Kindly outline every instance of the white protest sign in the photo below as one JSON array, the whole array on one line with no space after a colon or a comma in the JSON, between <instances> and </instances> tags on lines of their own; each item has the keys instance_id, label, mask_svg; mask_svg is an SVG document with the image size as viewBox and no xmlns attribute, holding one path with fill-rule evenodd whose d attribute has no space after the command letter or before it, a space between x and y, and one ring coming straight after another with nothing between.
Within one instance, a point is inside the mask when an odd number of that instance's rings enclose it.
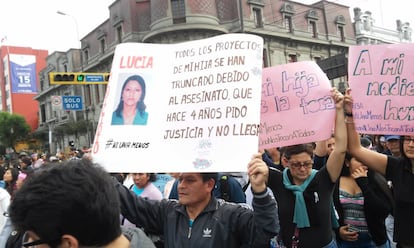
<instances>
[{"instance_id":1,"label":"white protest sign","mask_svg":"<svg viewBox=\"0 0 414 248\"><path fill-rule=\"evenodd\" d=\"M262 73L262 57L263 41L261 37L247 34L227 34L206 39L176 44L123 43L117 46L114 56L110 78L92 150L93 160L112 172L220 172L245 171L252 154L258 151L258 131L260 120L260 104Z\"/></svg>"}]
</instances>

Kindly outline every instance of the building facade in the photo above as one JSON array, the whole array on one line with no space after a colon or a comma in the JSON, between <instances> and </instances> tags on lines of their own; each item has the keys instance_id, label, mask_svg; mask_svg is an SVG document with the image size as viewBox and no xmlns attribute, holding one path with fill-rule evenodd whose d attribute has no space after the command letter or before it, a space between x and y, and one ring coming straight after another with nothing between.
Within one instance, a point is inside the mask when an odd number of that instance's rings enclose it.
<instances>
[{"instance_id":1,"label":"building facade","mask_svg":"<svg viewBox=\"0 0 414 248\"><path fill-rule=\"evenodd\" d=\"M0 110L14 114L18 114L24 117L26 121L29 125L32 131L36 130L39 124L38 115L39 108L38 101L34 100L34 97L41 91L39 88L39 76L40 72L45 66L45 62L49 52L46 50L33 49L28 47L1 46L0 53L1 60L0 65Z\"/></svg>"},{"instance_id":2,"label":"building facade","mask_svg":"<svg viewBox=\"0 0 414 248\"><path fill-rule=\"evenodd\" d=\"M403 22L400 20L396 20L396 29L394 30L387 29L377 26L371 12L367 11L363 12L360 8L354 8L354 23L355 29L356 41L358 45L381 44L411 43L412 30L408 22Z\"/></svg>"},{"instance_id":3,"label":"building facade","mask_svg":"<svg viewBox=\"0 0 414 248\"><path fill-rule=\"evenodd\" d=\"M70 147L70 142L74 142L74 144L87 144L91 143L91 126L86 115L89 111L67 111L63 109L60 96L84 96L84 85L51 85L49 81L49 73L57 71L62 72L68 72L83 71L81 60L81 51L78 49L71 49L66 52L55 52L49 55L46 60L45 67L41 70L39 75L40 87L40 92L33 98L39 103L38 114L38 127L36 131L38 137L40 137L45 145L43 150L55 153Z\"/></svg>"},{"instance_id":4,"label":"building facade","mask_svg":"<svg viewBox=\"0 0 414 248\"><path fill-rule=\"evenodd\" d=\"M268 67L292 62L313 60L317 62L335 55L347 53L349 47L357 43L355 32L348 7L343 5L323 0L311 5L285 0L181 0L116 0L109 7L109 18L81 39L81 50L71 50L66 53L53 53L47 58L47 62L40 75L41 91L36 98L39 103L39 132L51 133L53 137L49 139L53 153L56 148L64 148L70 140L75 140L77 147L88 146L92 143L105 94L106 85L58 86L49 84L48 73L54 71L66 71L109 72L117 43L130 42L157 43L174 43L205 38L221 34L240 32L258 35L264 38L263 66ZM84 101L84 111L73 113L53 109L52 96L78 93L82 94ZM88 124L83 132L79 129L76 134L68 132L61 135L55 130L70 123L78 123L83 121ZM336 86L345 84L346 76L331 81Z\"/></svg>"}]
</instances>

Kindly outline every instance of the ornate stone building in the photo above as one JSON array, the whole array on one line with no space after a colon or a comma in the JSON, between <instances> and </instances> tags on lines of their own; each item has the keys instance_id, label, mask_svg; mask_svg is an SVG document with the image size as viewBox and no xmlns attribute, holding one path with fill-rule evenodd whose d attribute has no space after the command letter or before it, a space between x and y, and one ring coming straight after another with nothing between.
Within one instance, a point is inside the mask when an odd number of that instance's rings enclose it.
<instances>
[{"instance_id":1,"label":"ornate stone building","mask_svg":"<svg viewBox=\"0 0 414 248\"><path fill-rule=\"evenodd\" d=\"M89 146L95 131L106 89L105 85L49 85L48 73L54 71L70 71L109 72L116 45L123 42L174 43L205 38L221 34L239 32L259 35L264 38L263 65L267 67L292 62L310 60L318 61L339 54L347 53L349 46L356 44L355 32L348 7L343 5L323 0L311 5L285 0L122 0L116 0L109 7L109 18L81 39L81 49L52 53L47 60L47 66L41 73L42 92L36 97L40 105L39 113L40 117L39 132L48 131L53 134L51 147L52 153L57 148L63 149L71 139L75 141L77 147ZM75 113L52 109L52 96L78 94L83 95L84 110ZM90 123L86 129L72 130L72 134L62 127L82 122ZM347 80L339 78L331 82L336 85ZM61 136L56 130L62 130Z\"/></svg>"},{"instance_id":2,"label":"ornate stone building","mask_svg":"<svg viewBox=\"0 0 414 248\"><path fill-rule=\"evenodd\" d=\"M354 20L356 41L358 45L379 44L411 43L412 30L408 22L403 23L400 19L396 21L396 30L391 30L387 29L377 26L371 12L369 11L362 12L360 8L354 8Z\"/></svg>"}]
</instances>

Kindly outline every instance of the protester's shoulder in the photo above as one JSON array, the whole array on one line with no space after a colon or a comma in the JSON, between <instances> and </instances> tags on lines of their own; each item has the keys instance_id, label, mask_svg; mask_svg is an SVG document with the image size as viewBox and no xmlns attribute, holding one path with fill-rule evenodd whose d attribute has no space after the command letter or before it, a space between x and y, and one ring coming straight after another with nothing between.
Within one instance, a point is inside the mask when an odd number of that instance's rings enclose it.
<instances>
[{"instance_id":1,"label":"protester's shoulder","mask_svg":"<svg viewBox=\"0 0 414 248\"><path fill-rule=\"evenodd\" d=\"M316 173L314 178L313 179L314 182L326 181L330 183L331 183L331 179L326 165L324 166L322 166L319 170L313 169L313 172Z\"/></svg>"},{"instance_id":2,"label":"protester's shoulder","mask_svg":"<svg viewBox=\"0 0 414 248\"><path fill-rule=\"evenodd\" d=\"M402 171L406 169L404 168L411 168L411 163L409 160L402 157L396 157L391 155L387 155L387 171L395 171L393 172Z\"/></svg>"},{"instance_id":3,"label":"protester's shoulder","mask_svg":"<svg viewBox=\"0 0 414 248\"><path fill-rule=\"evenodd\" d=\"M0 188L0 200L7 198L11 199L10 198L10 195L7 191L6 189L2 188Z\"/></svg>"},{"instance_id":4,"label":"protester's shoulder","mask_svg":"<svg viewBox=\"0 0 414 248\"><path fill-rule=\"evenodd\" d=\"M233 176L231 175L227 175L227 179L230 185L231 184L236 185L240 185L239 181Z\"/></svg>"},{"instance_id":5,"label":"protester's shoulder","mask_svg":"<svg viewBox=\"0 0 414 248\"><path fill-rule=\"evenodd\" d=\"M216 211L224 213L233 213L239 211L252 211L253 209L251 206L245 203L239 203L226 201L222 199L217 199L217 206Z\"/></svg>"},{"instance_id":6,"label":"protester's shoulder","mask_svg":"<svg viewBox=\"0 0 414 248\"><path fill-rule=\"evenodd\" d=\"M145 190L148 190L148 192L151 196L151 198L158 200L164 199L163 198L162 193L158 187L152 183L150 183L146 186Z\"/></svg>"},{"instance_id":7,"label":"protester's shoulder","mask_svg":"<svg viewBox=\"0 0 414 248\"><path fill-rule=\"evenodd\" d=\"M280 174L284 171L279 168L275 167L267 167L269 168L269 172Z\"/></svg>"},{"instance_id":8,"label":"protester's shoulder","mask_svg":"<svg viewBox=\"0 0 414 248\"><path fill-rule=\"evenodd\" d=\"M137 247L146 247L150 248L154 247L155 248L155 246L151 240L145 233L144 231L139 228L133 227L135 228L129 227L131 228L122 227L122 233L130 242L130 247L134 248Z\"/></svg>"}]
</instances>

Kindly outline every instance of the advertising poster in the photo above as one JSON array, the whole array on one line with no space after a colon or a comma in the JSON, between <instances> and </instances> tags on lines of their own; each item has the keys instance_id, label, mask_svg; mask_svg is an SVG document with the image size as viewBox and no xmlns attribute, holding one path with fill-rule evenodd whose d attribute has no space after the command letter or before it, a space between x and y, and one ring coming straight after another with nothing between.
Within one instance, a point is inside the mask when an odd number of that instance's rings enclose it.
<instances>
[{"instance_id":1,"label":"advertising poster","mask_svg":"<svg viewBox=\"0 0 414 248\"><path fill-rule=\"evenodd\" d=\"M11 83L12 93L37 93L36 70L36 57L33 55L9 54L10 62Z\"/></svg>"}]
</instances>

